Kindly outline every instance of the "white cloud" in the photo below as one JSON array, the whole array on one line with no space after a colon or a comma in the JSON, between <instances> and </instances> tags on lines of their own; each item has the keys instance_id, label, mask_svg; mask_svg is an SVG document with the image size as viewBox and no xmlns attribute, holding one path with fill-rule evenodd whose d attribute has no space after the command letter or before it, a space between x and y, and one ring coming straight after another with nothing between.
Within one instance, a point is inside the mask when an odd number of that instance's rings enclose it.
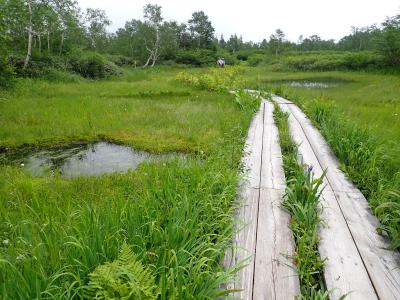
<instances>
[{"instance_id":1,"label":"white cloud","mask_svg":"<svg viewBox=\"0 0 400 300\"><path fill-rule=\"evenodd\" d=\"M182 22L187 22L193 11L203 10L210 18L218 35L223 34L226 38L235 33L243 36L244 40L260 41L274 32L276 28L281 28L290 40L295 41L302 33L305 37L316 34L325 39L338 39L350 32L351 25L359 27L380 23L388 16L392 16L400 13L400 5L398 0L329 0L249 0L245 1L209 0L198 1L194 0L179 1L175 0L161 0L157 1L149 0L78 0L79 5L83 8L91 7L105 9L113 23L109 30L114 31L118 28L123 26L127 20L141 18L143 6L148 3L156 3L162 6L164 19L172 19Z\"/></svg>"}]
</instances>

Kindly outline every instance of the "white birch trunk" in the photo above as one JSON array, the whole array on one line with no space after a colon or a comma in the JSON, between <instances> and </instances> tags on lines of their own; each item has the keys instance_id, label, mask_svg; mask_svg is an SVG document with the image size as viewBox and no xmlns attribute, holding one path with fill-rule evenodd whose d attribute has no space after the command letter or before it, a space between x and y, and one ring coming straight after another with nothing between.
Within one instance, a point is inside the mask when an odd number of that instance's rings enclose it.
<instances>
[{"instance_id":1,"label":"white birch trunk","mask_svg":"<svg viewBox=\"0 0 400 300\"><path fill-rule=\"evenodd\" d=\"M33 37L32 12L31 1L27 1L28 8L29 14L29 18L28 37L28 43L27 54L24 63L23 69L26 69L29 63L32 52L32 41Z\"/></svg>"}]
</instances>

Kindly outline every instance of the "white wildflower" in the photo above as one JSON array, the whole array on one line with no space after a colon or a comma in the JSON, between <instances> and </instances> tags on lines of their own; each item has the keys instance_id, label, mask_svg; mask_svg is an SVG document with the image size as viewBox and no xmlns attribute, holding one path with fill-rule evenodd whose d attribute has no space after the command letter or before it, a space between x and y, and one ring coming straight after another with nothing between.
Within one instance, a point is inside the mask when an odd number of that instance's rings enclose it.
<instances>
[{"instance_id":1,"label":"white wildflower","mask_svg":"<svg viewBox=\"0 0 400 300\"><path fill-rule=\"evenodd\" d=\"M16 258L17 261L21 261L25 259L25 255L21 254L19 254Z\"/></svg>"}]
</instances>

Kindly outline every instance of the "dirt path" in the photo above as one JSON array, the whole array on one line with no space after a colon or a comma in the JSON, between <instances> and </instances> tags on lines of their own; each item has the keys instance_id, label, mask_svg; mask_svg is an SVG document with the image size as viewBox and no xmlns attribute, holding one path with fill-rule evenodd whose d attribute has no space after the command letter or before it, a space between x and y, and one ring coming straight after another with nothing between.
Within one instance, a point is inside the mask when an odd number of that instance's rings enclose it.
<instances>
[{"instance_id":1,"label":"dirt path","mask_svg":"<svg viewBox=\"0 0 400 300\"><path fill-rule=\"evenodd\" d=\"M319 250L322 258L327 258L324 273L327 288L333 292L329 299L339 299L341 295L349 293L346 299L400 299L400 256L398 252L386 250L389 245L388 240L376 233L376 229L379 224L377 219L370 211L367 201L359 190L350 182L339 168L339 163L322 136L300 109L290 101L279 97L273 97L273 101L279 104L280 108L289 114L289 125L292 137L299 146L299 152L302 162L313 166L316 176L321 176L323 170L327 170L321 203L323 207L322 220L324 224L320 229L320 236L321 240Z\"/></svg>"}]
</instances>

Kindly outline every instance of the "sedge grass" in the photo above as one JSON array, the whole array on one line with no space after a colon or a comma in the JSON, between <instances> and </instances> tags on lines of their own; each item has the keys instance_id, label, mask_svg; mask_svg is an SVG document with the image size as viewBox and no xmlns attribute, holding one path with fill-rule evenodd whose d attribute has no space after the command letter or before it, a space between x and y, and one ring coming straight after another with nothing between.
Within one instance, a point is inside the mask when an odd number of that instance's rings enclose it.
<instances>
[{"instance_id":1,"label":"sedge grass","mask_svg":"<svg viewBox=\"0 0 400 300\"><path fill-rule=\"evenodd\" d=\"M305 98L294 93L290 93L285 95L297 102L320 130L335 154L341 162L342 168L368 200L373 211L380 221L379 232L389 236L391 240L391 248L399 250L400 246L400 160L398 154L400 150L398 143L389 141L383 142L372 129L354 121L341 111L335 103Z\"/></svg>"},{"instance_id":2,"label":"sedge grass","mask_svg":"<svg viewBox=\"0 0 400 300\"><path fill-rule=\"evenodd\" d=\"M291 219L290 226L294 236L296 253L294 257L300 281L301 294L300 299L329 299L329 293L325 291L323 279L323 269L324 263L319 254L318 247L319 242L318 229L320 222L320 209L319 200L321 195L322 185L322 178L314 178L311 166L307 166L299 165L297 159L297 148L291 139L288 126L288 114L281 111L277 105L275 105L274 114L274 118L279 130L279 135L282 152L287 185L286 193L284 199L283 206L288 210L291 215Z\"/></svg>"},{"instance_id":3,"label":"sedge grass","mask_svg":"<svg viewBox=\"0 0 400 300\"><path fill-rule=\"evenodd\" d=\"M279 71L275 72L267 68L253 68L244 74L248 86L261 87L267 87L284 96L298 103L319 129L340 161L343 169L367 198L373 211L378 218L381 224L379 231L390 236L393 249L400 249L400 110L400 81L398 75L378 74L363 72L291 72ZM293 87L286 85L282 85L282 80L288 81L292 80L331 81L335 84L328 88L317 88ZM280 80L279 85L273 83Z\"/></svg>"},{"instance_id":4,"label":"sedge grass","mask_svg":"<svg viewBox=\"0 0 400 300\"><path fill-rule=\"evenodd\" d=\"M4 95L5 100L1 102L2 126L0 130L2 148L20 147L25 144L39 146L105 137L153 151L177 150L191 152L192 156L164 162L142 164L137 170L121 174L65 179L57 175L36 178L25 172L20 166L0 164L0 299L57 299L84 298L94 271L119 259L119 253L126 244L130 245L135 256L154 279L159 299L216 299L230 293L220 288L232 275L233 270L225 270L220 264L233 233L233 214L238 178L238 170L245 136L253 111L242 110L235 104L233 95L203 91L183 86L173 80L176 70L158 70L151 74L129 74L119 80L75 83L51 83L43 81L25 81L20 90ZM130 94L132 97L113 97Z\"/></svg>"}]
</instances>

